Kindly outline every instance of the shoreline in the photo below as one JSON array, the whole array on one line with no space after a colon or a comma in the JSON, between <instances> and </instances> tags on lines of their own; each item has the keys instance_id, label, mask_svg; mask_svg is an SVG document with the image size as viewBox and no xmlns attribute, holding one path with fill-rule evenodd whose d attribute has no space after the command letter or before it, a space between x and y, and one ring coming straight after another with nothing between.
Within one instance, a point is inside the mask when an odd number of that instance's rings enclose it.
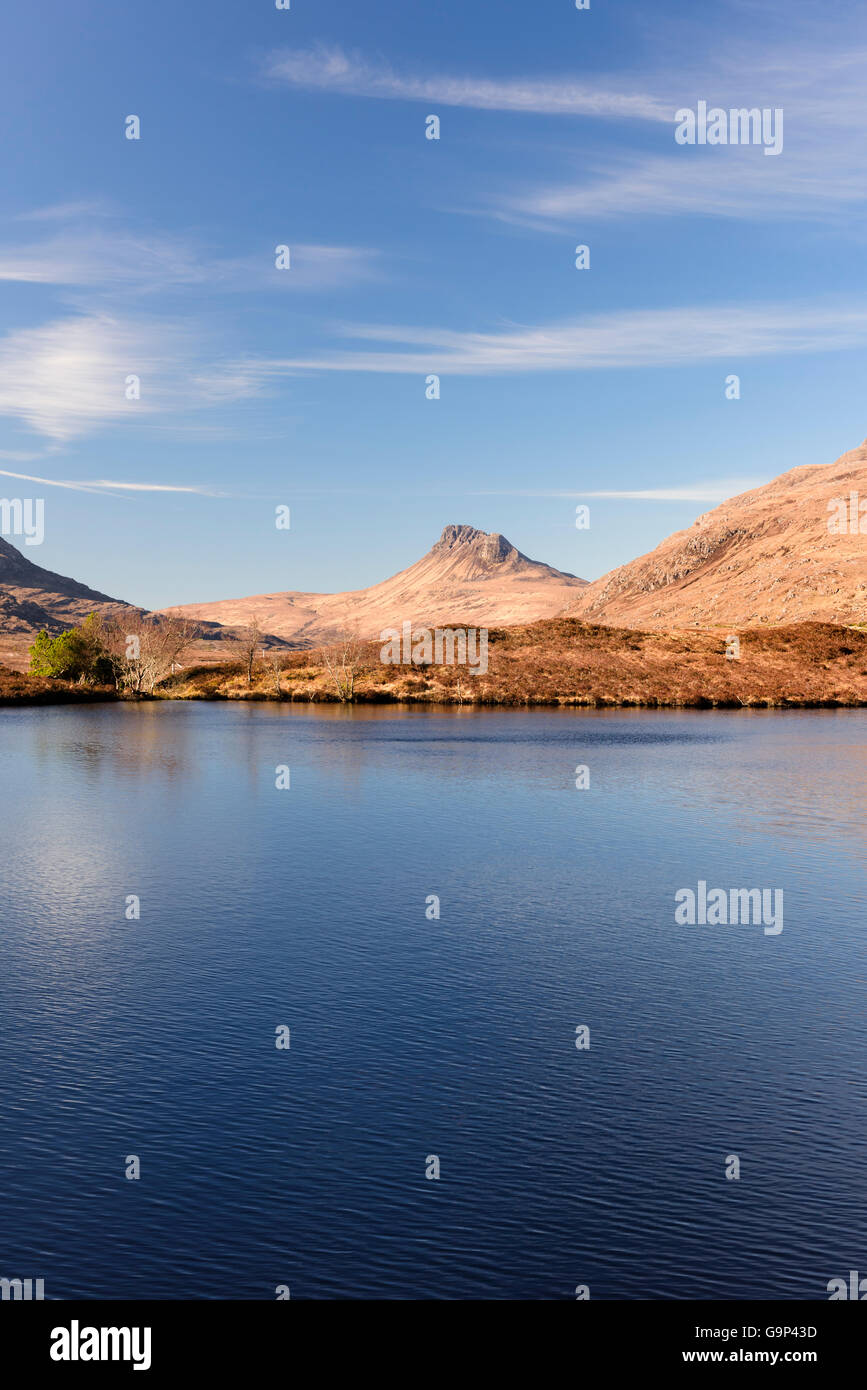
<instances>
[{"instance_id":1,"label":"shoreline","mask_svg":"<svg viewBox=\"0 0 867 1390\"><path fill-rule=\"evenodd\" d=\"M341 701L336 696L291 694L277 696L255 692L245 695L202 694L198 695L123 695L109 689L78 691L73 687L53 691L0 697L0 710L73 705L242 704L301 705L353 708L399 706L406 708L421 707L443 709L505 710L599 709L694 710L704 712L742 710L867 709L867 698L847 699L832 697L812 699L784 696L774 699L763 697L730 700L705 697L690 699L627 698L619 699L583 696L559 697L532 696L522 699L482 698L444 699L433 696L360 695L349 701Z\"/></svg>"},{"instance_id":2,"label":"shoreline","mask_svg":"<svg viewBox=\"0 0 867 1390\"><path fill-rule=\"evenodd\" d=\"M518 627L491 629L487 636L485 667L477 671L465 663L439 664L386 659L378 642L356 642L351 648L293 651L256 659L252 666L233 660L193 665L164 677L150 693L141 693L35 676L0 666L0 706L164 701L433 706L453 708L766 709L834 709L867 707L867 632L863 628L815 622L740 630L680 629L665 632L597 626L563 616Z\"/></svg>"}]
</instances>

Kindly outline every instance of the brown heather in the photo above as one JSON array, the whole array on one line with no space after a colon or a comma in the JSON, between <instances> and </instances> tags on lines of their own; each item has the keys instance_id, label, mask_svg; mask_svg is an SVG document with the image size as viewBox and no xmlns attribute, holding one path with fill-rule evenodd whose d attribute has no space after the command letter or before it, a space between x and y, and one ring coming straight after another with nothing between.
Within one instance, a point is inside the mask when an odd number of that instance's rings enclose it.
<instances>
[{"instance_id":1,"label":"brown heather","mask_svg":"<svg viewBox=\"0 0 867 1390\"><path fill-rule=\"evenodd\" d=\"M754 629L740 632L741 659L727 660L725 653L728 630L657 633L598 626L563 617L489 631L488 673L474 676L467 666L390 666L379 661L380 643L364 643L356 679L355 701L394 701L512 705L550 704L676 706L719 706L852 705L867 703L867 632L810 622L776 629ZM282 697L294 700L337 700L333 684L317 655L305 652L286 656L281 679ZM244 698L248 693L238 668L203 668L168 683L162 690L173 698ZM261 699L275 698L272 673L258 669L250 696ZM454 621L443 626L466 626Z\"/></svg>"},{"instance_id":2,"label":"brown heather","mask_svg":"<svg viewBox=\"0 0 867 1390\"><path fill-rule=\"evenodd\" d=\"M490 631L488 673L474 676L468 666L428 667L385 665L379 660L380 643L361 644L355 683L355 702L396 702L519 706L538 705L761 708L809 706L853 706L867 704L867 630L808 621L787 626L740 629L740 659L726 659L726 642L733 630L725 628L658 632L591 625L575 618L560 617ZM256 663L250 687L239 662L191 668L168 679L156 690L157 699L277 700L275 673L271 664ZM338 699L332 679L318 652L288 653L280 659L280 700L334 702ZM114 698L114 691L90 692L56 682L40 681L0 668L0 701L6 703L84 698Z\"/></svg>"}]
</instances>

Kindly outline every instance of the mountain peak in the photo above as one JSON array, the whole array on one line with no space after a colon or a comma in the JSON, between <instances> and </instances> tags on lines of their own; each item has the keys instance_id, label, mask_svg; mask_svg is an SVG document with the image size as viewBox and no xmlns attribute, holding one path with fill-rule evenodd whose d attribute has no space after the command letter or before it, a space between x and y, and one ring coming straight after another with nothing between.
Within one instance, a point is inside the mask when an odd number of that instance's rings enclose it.
<instances>
[{"instance_id":1,"label":"mountain peak","mask_svg":"<svg viewBox=\"0 0 867 1390\"><path fill-rule=\"evenodd\" d=\"M329 639L348 625L368 639L407 620L429 627L456 622L460 625L499 626L555 616L571 603L587 582L527 557L499 533L487 533L466 524L449 524L428 552L404 570L364 590L322 595L296 591L202 604L187 605L167 611L184 614L195 621L213 621L233 626L249 622L252 614L258 616L265 631L297 644L307 646Z\"/></svg>"},{"instance_id":2,"label":"mountain peak","mask_svg":"<svg viewBox=\"0 0 867 1390\"><path fill-rule=\"evenodd\" d=\"M476 538L483 537L487 534L467 524L449 524L444 527L437 545L450 548L454 545L472 543Z\"/></svg>"},{"instance_id":3,"label":"mountain peak","mask_svg":"<svg viewBox=\"0 0 867 1390\"><path fill-rule=\"evenodd\" d=\"M463 550L472 550L480 559L489 563L503 562L512 556L523 558L513 545L500 533L487 533L466 524L450 524L445 526L439 539L433 547L433 552Z\"/></svg>"}]
</instances>

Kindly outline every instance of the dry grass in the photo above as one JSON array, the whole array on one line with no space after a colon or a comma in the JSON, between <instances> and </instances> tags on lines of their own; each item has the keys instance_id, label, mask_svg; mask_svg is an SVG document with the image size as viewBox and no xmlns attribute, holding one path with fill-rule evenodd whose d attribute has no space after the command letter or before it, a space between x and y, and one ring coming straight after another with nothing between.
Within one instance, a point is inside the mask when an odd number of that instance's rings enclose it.
<instances>
[{"instance_id":1,"label":"dry grass","mask_svg":"<svg viewBox=\"0 0 867 1390\"><path fill-rule=\"evenodd\" d=\"M118 698L114 688L100 687L87 687L62 681L32 676L0 665L0 705L75 703L111 700Z\"/></svg>"},{"instance_id":2,"label":"dry grass","mask_svg":"<svg viewBox=\"0 0 867 1390\"><path fill-rule=\"evenodd\" d=\"M730 661L725 654L728 631L699 630L657 633L591 625L575 619L556 618L518 627L490 630L487 674L473 675L466 666L425 667L383 665L379 660L379 643L365 644L356 685L356 700L526 705L547 704L669 706L716 706L857 705L867 703L867 632L818 622L740 631L740 659ZM161 693L170 698L276 698L271 672L257 671L250 691L236 667L227 666L193 669L165 684ZM334 687L315 652L289 654L281 673L282 699L305 701L336 701Z\"/></svg>"},{"instance_id":3,"label":"dry grass","mask_svg":"<svg viewBox=\"0 0 867 1390\"><path fill-rule=\"evenodd\" d=\"M380 643L363 644L356 684L356 702L429 702L450 704L720 707L853 706L867 704L867 631L815 622L740 630L740 660L726 659L727 629L652 632L597 626L576 619L558 618L489 631L489 671L476 676L465 666L385 665L379 660ZM191 700L277 700L273 671L257 664L251 688L238 662L191 667L161 684L157 698ZM316 651L286 654L280 674L282 700L337 702L335 686ZM37 680L0 667L0 704L114 698L114 691L92 691L54 681Z\"/></svg>"}]
</instances>

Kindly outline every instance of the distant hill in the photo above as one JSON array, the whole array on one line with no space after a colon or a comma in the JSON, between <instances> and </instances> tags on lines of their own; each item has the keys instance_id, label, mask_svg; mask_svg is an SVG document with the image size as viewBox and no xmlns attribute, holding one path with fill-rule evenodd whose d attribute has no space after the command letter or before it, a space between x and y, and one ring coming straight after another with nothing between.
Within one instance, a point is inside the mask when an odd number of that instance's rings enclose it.
<instances>
[{"instance_id":1,"label":"distant hill","mask_svg":"<svg viewBox=\"0 0 867 1390\"><path fill-rule=\"evenodd\" d=\"M745 625L813 620L848 624L867 621L867 441L832 464L798 467L781 475L766 485L733 498L697 519L692 526L667 538L651 552L612 571L587 586L568 613L589 621L635 628L668 629L693 625ZM863 531L848 529L854 492L856 528L860 503L864 502ZM828 530L839 514L838 502L846 502L846 531Z\"/></svg>"},{"instance_id":2,"label":"distant hill","mask_svg":"<svg viewBox=\"0 0 867 1390\"><path fill-rule=\"evenodd\" d=\"M553 616L574 602L586 581L525 556L499 533L488 534L466 525L448 525L430 551L410 567L368 589L332 594L320 594L292 591L187 605L163 611L237 627L257 618L263 630L301 647L327 640L346 626L356 629L363 638L377 636L382 629L408 621L430 627L452 621L474 626L506 625Z\"/></svg>"},{"instance_id":3,"label":"distant hill","mask_svg":"<svg viewBox=\"0 0 867 1390\"><path fill-rule=\"evenodd\" d=\"M40 567L0 537L0 634L35 634L41 627L54 634L81 622L93 611L111 614L140 610L80 583Z\"/></svg>"}]
</instances>

